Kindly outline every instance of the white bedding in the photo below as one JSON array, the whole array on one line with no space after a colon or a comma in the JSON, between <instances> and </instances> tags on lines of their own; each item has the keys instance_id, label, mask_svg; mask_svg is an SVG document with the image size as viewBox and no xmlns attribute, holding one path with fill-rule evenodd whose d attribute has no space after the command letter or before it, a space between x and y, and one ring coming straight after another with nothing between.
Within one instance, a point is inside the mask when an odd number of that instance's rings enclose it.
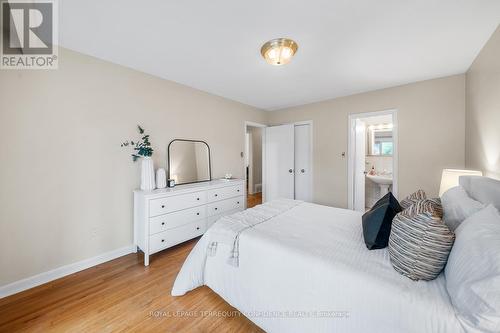
<instances>
[{"instance_id":1,"label":"white bedding","mask_svg":"<svg viewBox=\"0 0 500 333\"><path fill-rule=\"evenodd\" d=\"M463 332L447 293L443 274L431 282L415 282L397 273L391 266L387 250L367 250L362 238L361 213L307 203L302 203L286 212L243 232L239 239L239 268L226 264L230 248L222 243L214 257L207 256L207 249L210 239L210 228L190 253L177 277L171 295L179 296L201 285L208 286L267 332L416 332Z\"/></svg>"}]
</instances>

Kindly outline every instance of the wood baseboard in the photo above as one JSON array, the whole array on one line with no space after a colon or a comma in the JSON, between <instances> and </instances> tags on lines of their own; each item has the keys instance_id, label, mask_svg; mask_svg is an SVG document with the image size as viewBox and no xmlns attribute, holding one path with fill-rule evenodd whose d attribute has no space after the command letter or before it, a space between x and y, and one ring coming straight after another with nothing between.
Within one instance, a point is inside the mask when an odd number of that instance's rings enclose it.
<instances>
[{"instance_id":1,"label":"wood baseboard","mask_svg":"<svg viewBox=\"0 0 500 333\"><path fill-rule=\"evenodd\" d=\"M8 284L0 287L0 299L17 293L63 277L86 269L123 256L132 253L134 249L134 246L130 245L104 253L94 257L70 264L45 272L17 281Z\"/></svg>"}]
</instances>

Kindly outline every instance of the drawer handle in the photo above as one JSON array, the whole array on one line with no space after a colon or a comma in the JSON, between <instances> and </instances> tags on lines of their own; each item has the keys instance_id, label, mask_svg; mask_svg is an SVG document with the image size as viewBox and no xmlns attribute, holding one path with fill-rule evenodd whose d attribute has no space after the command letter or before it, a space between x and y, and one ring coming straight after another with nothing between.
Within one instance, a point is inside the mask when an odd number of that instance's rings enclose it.
<instances>
[{"instance_id":1,"label":"drawer handle","mask_svg":"<svg viewBox=\"0 0 500 333\"><path fill-rule=\"evenodd\" d=\"M199 196L196 200L200 201L198 200L200 200Z\"/></svg>"},{"instance_id":2,"label":"drawer handle","mask_svg":"<svg viewBox=\"0 0 500 333\"><path fill-rule=\"evenodd\" d=\"M165 222L162 222L161 225L165 225Z\"/></svg>"},{"instance_id":3,"label":"drawer handle","mask_svg":"<svg viewBox=\"0 0 500 333\"><path fill-rule=\"evenodd\" d=\"M238 192L240 192L239 188L237 191Z\"/></svg>"},{"instance_id":4,"label":"drawer handle","mask_svg":"<svg viewBox=\"0 0 500 333\"><path fill-rule=\"evenodd\" d=\"M238 200L237 204L241 203L239 202Z\"/></svg>"},{"instance_id":5,"label":"drawer handle","mask_svg":"<svg viewBox=\"0 0 500 333\"><path fill-rule=\"evenodd\" d=\"M198 212L195 214L198 216L201 214Z\"/></svg>"},{"instance_id":6,"label":"drawer handle","mask_svg":"<svg viewBox=\"0 0 500 333\"><path fill-rule=\"evenodd\" d=\"M200 228L201 227L196 227L196 230L199 230Z\"/></svg>"},{"instance_id":7,"label":"drawer handle","mask_svg":"<svg viewBox=\"0 0 500 333\"><path fill-rule=\"evenodd\" d=\"M219 194L214 194L215 197L219 196L217 195Z\"/></svg>"},{"instance_id":8,"label":"drawer handle","mask_svg":"<svg viewBox=\"0 0 500 333\"><path fill-rule=\"evenodd\" d=\"M215 210L218 210L217 206L216 208L215 206Z\"/></svg>"},{"instance_id":9,"label":"drawer handle","mask_svg":"<svg viewBox=\"0 0 500 333\"><path fill-rule=\"evenodd\" d=\"M165 208L165 206L163 205L161 205L161 208Z\"/></svg>"},{"instance_id":10,"label":"drawer handle","mask_svg":"<svg viewBox=\"0 0 500 333\"><path fill-rule=\"evenodd\" d=\"M163 239L161 240L162 244L165 240Z\"/></svg>"}]
</instances>

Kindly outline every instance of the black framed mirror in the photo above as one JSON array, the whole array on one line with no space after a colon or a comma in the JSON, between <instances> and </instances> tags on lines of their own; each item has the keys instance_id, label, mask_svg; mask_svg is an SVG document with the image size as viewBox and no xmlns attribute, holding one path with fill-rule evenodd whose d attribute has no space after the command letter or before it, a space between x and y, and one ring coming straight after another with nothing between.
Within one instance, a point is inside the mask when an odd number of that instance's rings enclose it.
<instances>
[{"instance_id":1,"label":"black framed mirror","mask_svg":"<svg viewBox=\"0 0 500 333\"><path fill-rule=\"evenodd\" d=\"M168 179L174 179L176 185L195 183L208 181L212 180L211 175L210 147L206 142L197 140L175 139L168 144L168 155L167 159L168 175Z\"/></svg>"}]
</instances>

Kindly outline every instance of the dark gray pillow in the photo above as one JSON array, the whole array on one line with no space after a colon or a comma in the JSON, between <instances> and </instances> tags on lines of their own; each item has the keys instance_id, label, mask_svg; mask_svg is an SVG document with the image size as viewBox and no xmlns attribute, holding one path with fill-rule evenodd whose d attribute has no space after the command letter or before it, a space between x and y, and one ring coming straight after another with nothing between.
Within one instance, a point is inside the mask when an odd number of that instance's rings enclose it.
<instances>
[{"instance_id":1,"label":"dark gray pillow","mask_svg":"<svg viewBox=\"0 0 500 333\"><path fill-rule=\"evenodd\" d=\"M402 210L396 198L389 192L376 203L371 210L365 213L362 218L363 232L365 243L369 250L380 249L387 247L390 234L393 217Z\"/></svg>"},{"instance_id":2,"label":"dark gray pillow","mask_svg":"<svg viewBox=\"0 0 500 333\"><path fill-rule=\"evenodd\" d=\"M418 202L397 215L394 219L392 224L392 228L389 240L389 253L391 262L395 270L413 280L431 280L437 277L445 266L450 252L454 242L454 234L446 225L442 220L443 213L441 203L439 199L427 199Z\"/></svg>"}]
</instances>

